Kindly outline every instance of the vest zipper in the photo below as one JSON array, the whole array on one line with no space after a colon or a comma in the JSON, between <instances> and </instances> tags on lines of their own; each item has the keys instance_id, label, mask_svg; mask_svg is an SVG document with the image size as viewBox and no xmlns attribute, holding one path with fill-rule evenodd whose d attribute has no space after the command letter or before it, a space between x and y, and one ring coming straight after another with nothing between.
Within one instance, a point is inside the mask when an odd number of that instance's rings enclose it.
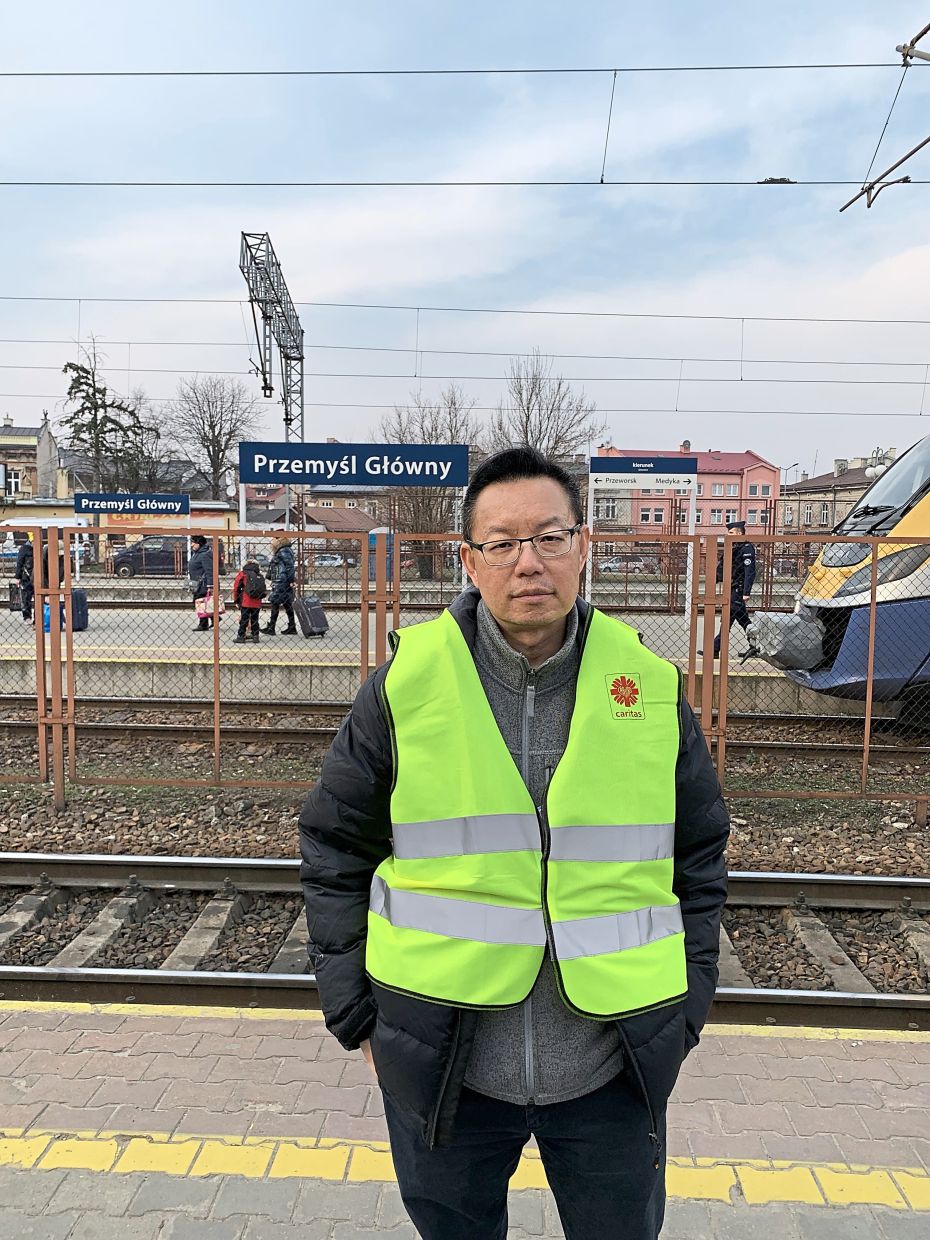
<instances>
[{"instance_id":1,"label":"vest zipper","mask_svg":"<svg viewBox=\"0 0 930 1240\"><path fill-rule=\"evenodd\" d=\"M617 1026L623 1045L624 1051L631 1065L645 1103L650 1122L649 1139L653 1146L653 1166L655 1170L659 1169L662 1145L657 1132L658 1125L639 1062L634 1051L628 1035L621 1021L616 1021Z\"/></svg>"},{"instance_id":2,"label":"vest zipper","mask_svg":"<svg viewBox=\"0 0 930 1240\"><path fill-rule=\"evenodd\" d=\"M530 722L535 715L536 672L532 669L527 671L522 725L522 740L521 763L524 782L529 789L530 761ZM533 1040L532 990L524 1002L524 1043L526 1086L528 1103L532 1104L535 1099L535 1060Z\"/></svg>"}]
</instances>

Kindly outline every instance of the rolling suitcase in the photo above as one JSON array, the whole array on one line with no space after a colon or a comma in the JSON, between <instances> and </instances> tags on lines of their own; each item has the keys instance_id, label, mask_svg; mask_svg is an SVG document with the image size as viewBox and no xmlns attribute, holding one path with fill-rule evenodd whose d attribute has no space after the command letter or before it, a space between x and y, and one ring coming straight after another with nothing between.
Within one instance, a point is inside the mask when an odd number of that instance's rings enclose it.
<instances>
[{"instance_id":1,"label":"rolling suitcase","mask_svg":"<svg viewBox=\"0 0 930 1240\"><path fill-rule=\"evenodd\" d=\"M20 586L17 582L13 581L9 583L9 610L12 612L22 611L22 595Z\"/></svg>"},{"instance_id":2,"label":"rolling suitcase","mask_svg":"<svg viewBox=\"0 0 930 1240\"><path fill-rule=\"evenodd\" d=\"M304 599L295 595L293 606L295 617L303 635L308 638L324 636L329 627L323 606L319 599L315 595Z\"/></svg>"},{"instance_id":3,"label":"rolling suitcase","mask_svg":"<svg viewBox=\"0 0 930 1240\"><path fill-rule=\"evenodd\" d=\"M89 623L89 611L87 593L83 588L73 588L71 599L72 627L74 632L87 630Z\"/></svg>"}]
</instances>

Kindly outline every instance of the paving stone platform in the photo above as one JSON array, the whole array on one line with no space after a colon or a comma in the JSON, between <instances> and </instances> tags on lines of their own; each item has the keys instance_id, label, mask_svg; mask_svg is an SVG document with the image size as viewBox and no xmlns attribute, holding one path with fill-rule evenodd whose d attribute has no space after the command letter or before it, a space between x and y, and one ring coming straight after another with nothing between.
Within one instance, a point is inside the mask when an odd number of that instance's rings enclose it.
<instances>
[{"instance_id":1,"label":"paving stone platform","mask_svg":"<svg viewBox=\"0 0 930 1240\"><path fill-rule=\"evenodd\" d=\"M132 1005L0 1004L0 1236L20 1240L337 1240L380 1236L415 1237L398 1198L378 1089L360 1056L345 1053L313 1014L242 1010L148 1009ZM930 1233L930 1034L712 1027L686 1063L669 1109L668 1240L926 1240ZM537 1153L529 1148L511 1183L511 1238L562 1235Z\"/></svg>"}]
</instances>

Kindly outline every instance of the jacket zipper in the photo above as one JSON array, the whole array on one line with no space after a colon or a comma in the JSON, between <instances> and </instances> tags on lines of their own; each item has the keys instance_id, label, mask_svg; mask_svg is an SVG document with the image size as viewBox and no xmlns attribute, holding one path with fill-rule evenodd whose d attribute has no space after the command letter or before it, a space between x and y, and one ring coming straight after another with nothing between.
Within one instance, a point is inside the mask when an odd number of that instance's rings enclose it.
<instances>
[{"instance_id":1,"label":"jacket zipper","mask_svg":"<svg viewBox=\"0 0 930 1240\"><path fill-rule=\"evenodd\" d=\"M653 1161L654 1170L659 1170L662 1145L657 1132L658 1127L655 1114L648 1094L640 1065L622 1023L618 1021L617 1026L625 1052L631 1065L646 1106L650 1123L649 1139L654 1148Z\"/></svg>"},{"instance_id":2,"label":"jacket zipper","mask_svg":"<svg viewBox=\"0 0 930 1240\"><path fill-rule=\"evenodd\" d=\"M452 1047L447 1062L427 1138L427 1144L430 1149L435 1148L436 1142L436 1134L443 1103L457 1054L461 1031L461 1011L457 1010L456 1015Z\"/></svg>"}]
</instances>

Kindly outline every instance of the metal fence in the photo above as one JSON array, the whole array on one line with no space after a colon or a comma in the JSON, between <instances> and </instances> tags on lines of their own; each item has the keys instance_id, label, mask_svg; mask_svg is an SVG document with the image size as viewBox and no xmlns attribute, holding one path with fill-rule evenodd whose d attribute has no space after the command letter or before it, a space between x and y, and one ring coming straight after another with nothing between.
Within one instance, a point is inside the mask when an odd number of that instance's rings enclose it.
<instances>
[{"instance_id":1,"label":"metal fence","mask_svg":"<svg viewBox=\"0 0 930 1240\"><path fill-rule=\"evenodd\" d=\"M388 656L388 630L433 617L452 602L464 585L457 540L441 533L358 536L246 530L207 534L213 589L206 608L191 596L187 542L175 528L145 527L145 559L86 540L79 553L78 531L22 527L14 535L34 540L35 628L18 611L4 611L0 639L0 720L21 728L0 769L0 781L50 781L60 806L68 782L283 788L308 782L304 738L338 721L363 680ZM742 537L701 535L595 535L579 588L587 600L638 629L649 647L681 668L686 696L698 714L726 792L736 798L796 801L824 799L914 803L917 820L925 822L930 786L930 539L829 538L813 546L808 535L755 535L757 573L745 614L733 590L733 547ZM246 562L266 580L254 639L252 618L235 609L238 572ZM324 634L305 637L291 609L289 561L297 600L320 599L329 626ZM181 726L171 745L151 741L159 726ZM13 557L4 557L0 571L12 580ZM279 739L272 764L263 741Z\"/></svg>"}]
</instances>

